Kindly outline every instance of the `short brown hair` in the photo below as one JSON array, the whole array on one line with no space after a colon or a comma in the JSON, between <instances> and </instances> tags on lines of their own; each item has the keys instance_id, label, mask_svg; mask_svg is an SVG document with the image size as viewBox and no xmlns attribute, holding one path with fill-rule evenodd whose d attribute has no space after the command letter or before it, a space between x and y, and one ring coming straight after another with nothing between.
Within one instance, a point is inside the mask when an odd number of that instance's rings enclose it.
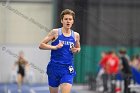
<instances>
[{"instance_id":1,"label":"short brown hair","mask_svg":"<svg viewBox=\"0 0 140 93\"><path fill-rule=\"evenodd\" d=\"M64 16L64 15L69 14L73 16L73 19L75 19L75 15L74 11L73 11L69 9L66 9L62 11L60 15L60 19L62 20Z\"/></svg>"}]
</instances>

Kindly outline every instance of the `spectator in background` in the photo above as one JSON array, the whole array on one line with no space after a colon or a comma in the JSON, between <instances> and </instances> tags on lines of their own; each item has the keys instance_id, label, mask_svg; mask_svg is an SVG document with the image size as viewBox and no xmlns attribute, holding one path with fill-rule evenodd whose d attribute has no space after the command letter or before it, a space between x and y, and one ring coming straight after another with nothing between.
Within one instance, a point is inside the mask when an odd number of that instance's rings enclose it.
<instances>
[{"instance_id":1,"label":"spectator in background","mask_svg":"<svg viewBox=\"0 0 140 93\"><path fill-rule=\"evenodd\" d=\"M102 63L99 63L99 71L97 77L97 79L101 78L101 77L104 72L104 70L100 64ZM101 54L101 61L107 54L107 52L103 51Z\"/></svg>"},{"instance_id":2,"label":"spectator in background","mask_svg":"<svg viewBox=\"0 0 140 93\"><path fill-rule=\"evenodd\" d=\"M140 71L140 55L138 54L137 53L136 57L138 61L138 71Z\"/></svg>"},{"instance_id":3,"label":"spectator in background","mask_svg":"<svg viewBox=\"0 0 140 93\"><path fill-rule=\"evenodd\" d=\"M18 59L15 63L13 68L14 70L16 66L18 66L17 77L18 91L20 93L21 91L21 86L23 82L23 80L25 76L25 68L26 70L29 66L27 61L25 60L23 51L21 51L20 50Z\"/></svg>"},{"instance_id":4,"label":"spectator in background","mask_svg":"<svg viewBox=\"0 0 140 93\"><path fill-rule=\"evenodd\" d=\"M132 57L130 65L135 68L139 71L140 71L140 59L139 55L136 55Z\"/></svg>"},{"instance_id":5,"label":"spectator in background","mask_svg":"<svg viewBox=\"0 0 140 93\"><path fill-rule=\"evenodd\" d=\"M140 65L137 54L136 56L133 56L130 63L131 67L133 67L137 69L138 71L139 69L139 63Z\"/></svg>"},{"instance_id":6,"label":"spectator in background","mask_svg":"<svg viewBox=\"0 0 140 93\"><path fill-rule=\"evenodd\" d=\"M96 85L97 89L97 91L102 92L103 90L103 81L101 80L103 80L102 76L104 73L104 68L102 67L100 61L99 64L99 69L96 79L97 84L96 82L97 87ZM107 54L107 52L106 51L102 51L101 54L101 61Z\"/></svg>"},{"instance_id":7,"label":"spectator in background","mask_svg":"<svg viewBox=\"0 0 140 93\"><path fill-rule=\"evenodd\" d=\"M128 55L127 56L127 52L125 48L123 48L119 50L119 55L121 66L120 68L122 76L124 80L124 92L122 93L130 93L130 88L129 90L128 86L130 83L130 82L132 75L130 65L130 59Z\"/></svg>"},{"instance_id":8,"label":"spectator in background","mask_svg":"<svg viewBox=\"0 0 140 93\"><path fill-rule=\"evenodd\" d=\"M106 55L104 56L100 63L100 64L104 70L103 79L104 93L109 93L107 92L114 93L115 91L115 82L112 83L113 80L114 82L116 80L116 76L118 72L119 66L119 59L116 54L115 51L111 51ZM111 82L110 84L109 82L110 88L108 88L108 81L111 81ZM110 89L112 90L109 90Z\"/></svg>"},{"instance_id":9,"label":"spectator in background","mask_svg":"<svg viewBox=\"0 0 140 93\"><path fill-rule=\"evenodd\" d=\"M140 84L140 68L139 55L135 55L137 56L133 56L131 60L131 64L132 76L134 80L134 83L139 84ZM130 86L131 86L131 85L130 84Z\"/></svg>"}]
</instances>

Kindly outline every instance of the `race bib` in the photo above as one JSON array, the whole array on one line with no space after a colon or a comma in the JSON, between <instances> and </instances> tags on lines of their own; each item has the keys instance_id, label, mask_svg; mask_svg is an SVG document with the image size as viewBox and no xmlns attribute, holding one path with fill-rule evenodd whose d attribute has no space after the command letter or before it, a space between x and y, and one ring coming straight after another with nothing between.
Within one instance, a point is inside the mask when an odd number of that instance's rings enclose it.
<instances>
[{"instance_id":1,"label":"race bib","mask_svg":"<svg viewBox=\"0 0 140 93\"><path fill-rule=\"evenodd\" d=\"M73 66L69 66L69 71L70 73L74 73L74 69Z\"/></svg>"}]
</instances>

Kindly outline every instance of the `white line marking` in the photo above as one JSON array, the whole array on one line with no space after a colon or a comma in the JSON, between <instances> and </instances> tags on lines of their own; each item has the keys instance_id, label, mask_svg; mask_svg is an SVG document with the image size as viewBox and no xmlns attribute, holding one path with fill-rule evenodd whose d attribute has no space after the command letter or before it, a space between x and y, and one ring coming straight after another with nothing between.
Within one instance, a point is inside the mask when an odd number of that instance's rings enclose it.
<instances>
[{"instance_id":1,"label":"white line marking","mask_svg":"<svg viewBox=\"0 0 140 93\"><path fill-rule=\"evenodd\" d=\"M10 89L8 89L8 93L11 93Z\"/></svg>"},{"instance_id":2,"label":"white line marking","mask_svg":"<svg viewBox=\"0 0 140 93\"><path fill-rule=\"evenodd\" d=\"M30 89L30 93L37 93L32 89Z\"/></svg>"}]
</instances>

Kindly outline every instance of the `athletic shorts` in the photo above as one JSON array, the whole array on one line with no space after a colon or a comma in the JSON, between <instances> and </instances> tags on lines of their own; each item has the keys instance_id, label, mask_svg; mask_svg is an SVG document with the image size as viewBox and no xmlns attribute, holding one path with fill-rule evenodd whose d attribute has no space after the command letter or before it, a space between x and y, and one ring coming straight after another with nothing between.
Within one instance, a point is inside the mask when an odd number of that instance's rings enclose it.
<instances>
[{"instance_id":1,"label":"athletic shorts","mask_svg":"<svg viewBox=\"0 0 140 93\"><path fill-rule=\"evenodd\" d=\"M19 74L23 77L25 76L25 72L23 68L23 70L21 69L20 69L16 72Z\"/></svg>"},{"instance_id":2,"label":"athletic shorts","mask_svg":"<svg viewBox=\"0 0 140 93\"><path fill-rule=\"evenodd\" d=\"M50 62L47 67L47 71L48 79L49 86L53 87L57 87L61 84L64 83L68 83L73 84L73 79L76 74L75 70L74 69L73 65L64 65Z\"/></svg>"}]
</instances>

